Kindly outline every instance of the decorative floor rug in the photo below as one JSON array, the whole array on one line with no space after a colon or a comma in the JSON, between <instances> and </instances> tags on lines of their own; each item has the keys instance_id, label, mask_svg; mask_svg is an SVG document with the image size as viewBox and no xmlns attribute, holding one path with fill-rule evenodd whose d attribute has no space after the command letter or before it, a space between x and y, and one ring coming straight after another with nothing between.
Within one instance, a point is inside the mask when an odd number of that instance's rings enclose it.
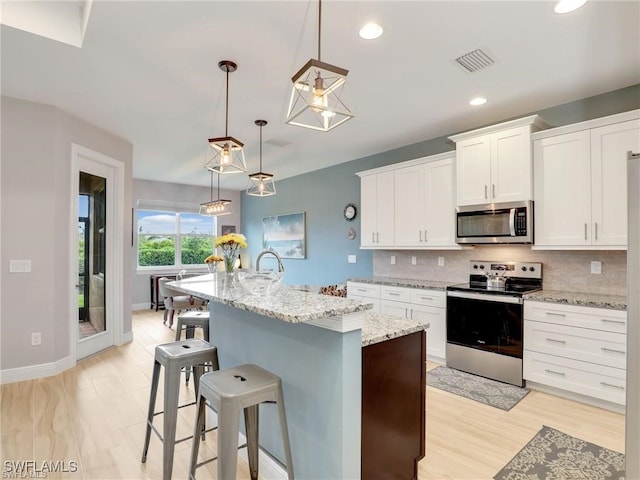
<instances>
[{"instance_id":1,"label":"decorative floor rug","mask_svg":"<svg viewBox=\"0 0 640 480\"><path fill-rule=\"evenodd\" d=\"M439 366L427 372L427 385L442 390L480 402L507 411L512 408L529 393L528 389L518 387L471 374L443 366Z\"/></svg>"},{"instance_id":2,"label":"decorative floor rug","mask_svg":"<svg viewBox=\"0 0 640 480\"><path fill-rule=\"evenodd\" d=\"M549 427L544 426L522 450L499 472L493 478L497 480L559 480L563 479L580 480L625 480L625 458L622 454L576 438Z\"/></svg>"}]
</instances>

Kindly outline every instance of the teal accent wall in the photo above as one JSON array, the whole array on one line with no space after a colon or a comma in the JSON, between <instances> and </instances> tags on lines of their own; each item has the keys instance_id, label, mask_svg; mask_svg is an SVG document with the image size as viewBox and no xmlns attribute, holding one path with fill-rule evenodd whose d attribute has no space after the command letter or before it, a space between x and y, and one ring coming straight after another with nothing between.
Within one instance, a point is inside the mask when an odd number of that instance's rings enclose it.
<instances>
[{"instance_id":1,"label":"teal accent wall","mask_svg":"<svg viewBox=\"0 0 640 480\"><path fill-rule=\"evenodd\" d=\"M306 212L306 259L285 259L285 283L319 285L345 282L349 278L371 276L373 271L372 250L360 250L360 184L356 172L453 150L455 145L443 136L283 180L279 180L275 171L277 195L263 198L251 197L243 193L242 199L241 232L247 236L249 247L247 251L251 260L251 267L255 267L255 259L262 249L262 217L301 212ZM552 126L560 126L640 108L640 83L626 88L535 112L523 112L518 118L537 113ZM343 209L348 202L358 206L358 217L349 223L343 217ZM350 226L358 232L355 240L349 240L346 235ZM357 264L347 264L347 255L357 255ZM275 267L266 256L261 262L261 267ZM317 135L331 135L318 131Z\"/></svg>"}]
</instances>

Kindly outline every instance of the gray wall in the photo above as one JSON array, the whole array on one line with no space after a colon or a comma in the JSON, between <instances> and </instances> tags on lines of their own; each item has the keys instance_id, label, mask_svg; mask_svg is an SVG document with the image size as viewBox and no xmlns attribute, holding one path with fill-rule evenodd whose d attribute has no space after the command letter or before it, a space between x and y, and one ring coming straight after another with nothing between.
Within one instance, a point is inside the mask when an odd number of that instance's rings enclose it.
<instances>
[{"instance_id":1,"label":"gray wall","mask_svg":"<svg viewBox=\"0 0 640 480\"><path fill-rule=\"evenodd\" d=\"M133 180L133 202L134 214L137 218L137 202L141 199L145 200L168 201L184 204L198 205L211 200L211 191L210 187L195 186L144 180ZM133 309L140 309L149 308L150 300L150 274L168 273L176 273L176 268L145 270L137 271L137 252L134 247L131 257L131 271L134 272L133 279ZM232 213L221 217L217 217L217 234L220 234L220 225L235 225L239 230L240 224L241 202L241 192L221 189L219 197L232 200ZM134 228L134 245L137 245L137 228ZM208 175L204 168L203 175ZM218 197L215 191L214 198Z\"/></svg>"},{"instance_id":2,"label":"gray wall","mask_svg":"<svg viewBox=\"0 0 640 480\"><path fill-rule=\"evenodd\" d=\"M0 251L1 278L0 297L0 363L2 370L58 362L70 354L70 318L77 318L77 311L69 311L69 290L74 282L70 277L69 238L69 197L71 190L71 144L75 143L123 162L125 166L125 178L124 219L130 216L131 194L132 145L124 140L53 107L2 96L1 113L2 141L0 171L1 192L0 225L2 240ZM131 331L131 315L130 222L125 221L123 242L125 247L122 284L124 328L125 334ZM9 259L31 259L33 270L29 273L8 273ZM42 332L42 346L31 347L31 332Z\"/></svg>"},{"instance_id":3,"label":"gray wall","mask_svg":"<svg viewBox=\"0 0 640 480\"><path fill-rule=\"evenodd\" d=\"M277 196L260 198L243 195L242 231L248 237L248 256L253 260L262 248L262 217L304 211L306 215L306 237L307 257L303 260L285 260L285 282L292 284L306 283L315 284L341 283L347 279L375 275L388 275L404 276L408 274L415 278L429 278L435 273L447 280L465 280L460 265L454 266L453 258L461 262L477 255L465 253L445 253L450 262L436 271L425 268L438 255L423 251L402 253L401 255L416 255L421 260L417 269L406 270L400 262L395 269L388 268L388 252L359 250L360 214L354 222L346 222L341 215L345 204L351 202L360 207L360 184L356 172L456 149L455 145L445 137L439 137L415 144L280 181L276 178ZM640 108L640 84L623 89L535 112L522 111L521 117L538 113L552 126L565 125ZM537 252L532 258L549 264L553 263L558 271L571 274L581 271L587 262L603 256L603 276L590 275L569 285L579 291L592 288L604 292L625 293L625 253L565 254ZM347 230L352 225L359 236L353 241L347 239ZM347 264L348 254L357 254L357 264ZM555 285L564 275L559 273L548 278ZM479 123L474 128L485 127L488 123ZM545 273L552 274L549 267Z\"/></svg>"}]
</instances>

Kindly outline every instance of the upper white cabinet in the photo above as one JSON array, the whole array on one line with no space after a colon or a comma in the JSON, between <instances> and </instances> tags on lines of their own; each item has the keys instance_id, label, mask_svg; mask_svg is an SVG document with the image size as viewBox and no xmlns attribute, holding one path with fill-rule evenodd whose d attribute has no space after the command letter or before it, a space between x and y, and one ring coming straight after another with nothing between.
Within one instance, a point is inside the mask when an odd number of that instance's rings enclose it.
<instances>
[{"instance_id":1,"label":"upper white cabinet","mask_svg":"<svg viewBox=\"0 0 640 480\"><path fill-rule=\"evenodd\" d=\"M394 174L392 170L368 175L361 176L361 247L373 248L394 246Z\"/></svg>"},{"instance_id":2,"label":"upper white cabinet","mask_svg":"<svg viewBox=\"0 0 640 480\"><path fill-rule=\"evenodd\" d=\"M455 241L455 195L454 172L454 152L441 154L392 165L358 173L361 178L361 247L366 248L459 249Z\"/></svg>"},{"instance_id":3,"label":"upper white cabinet","mask_svg":"<svg viewBox=\"0 0 640 480\"><path fill-rule=\"evenodd\" d=\"M531 133L549 127L538 115L528 117L448 137L456 143L456 168L457 206L528 200L533 198L532 181Z\"/></svg>"},{"instance_id":4,"label":"upper white cabinet","mask_svg":"<svg viewBox=\"0 0 640 480\"><path fill-rule=\"evenodd\" d=\"M533 135L534 154L535 248L624 249L627 244L626 158L628 151L640 152L640 110L636 110L577 124L545 131Z\"/></svg>"}]
</instances>

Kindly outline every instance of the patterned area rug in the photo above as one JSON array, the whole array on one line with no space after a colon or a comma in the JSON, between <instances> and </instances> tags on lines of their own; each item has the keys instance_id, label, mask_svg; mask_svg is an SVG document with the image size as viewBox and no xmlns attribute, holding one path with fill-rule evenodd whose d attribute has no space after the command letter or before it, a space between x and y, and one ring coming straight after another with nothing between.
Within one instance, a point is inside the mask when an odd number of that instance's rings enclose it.
<instances>
[{"instance_id":1,"label":"patterned area rug","mask_svg":"<svg viewBox=\"0 0 640 480\"><path fill-rule=\"evenodd\" d=\"M442 390L462 396L506 411L510 410L514 406L528 394L529 390L467 373L447 367L439 366L427 372L427 385Z\"/></svg>"},{"instance_id":2,"label":"patterned area rug","mask_svg":"<svg viewBox=\"0 0 640 480\"><path fill-rule=\"evenodd\" d=\"M552 480L561 479L584 480L625 480L625 458L622 454L576 438L549 427L544 426L524 448L497 474L493 478L497 480Z\"/></svg>"}]
</instances>

